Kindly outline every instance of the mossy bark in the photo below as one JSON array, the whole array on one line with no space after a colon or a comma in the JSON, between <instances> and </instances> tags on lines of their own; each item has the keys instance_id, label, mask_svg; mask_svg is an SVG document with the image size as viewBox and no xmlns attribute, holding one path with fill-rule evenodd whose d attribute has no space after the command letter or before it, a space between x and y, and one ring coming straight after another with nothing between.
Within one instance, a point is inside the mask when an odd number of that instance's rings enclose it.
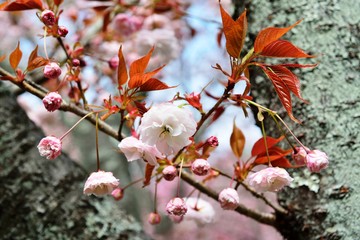
<instances>
[{"instance_id":1,"label":"mossy bark","mask_svg":"<svg viewBox=\"0 0 360 240\"><path fill-rule=\"evenodd\" d=\"M299 0L295 1L281 0L272 1L254 0L246 2L249 18L249 35L252 41L259 30L268 26L288 26L303 18L302 23L285 36L295 44L310 53L318 55L315 60L298 60L302 63L320 63L314 70L296 71L301 81L304 98L310 101L309 105L294 101L294 116L303 121L302 125L290 124L305 145L315 149L321 149L328 154L330 161L329 168L319 174L311 174L305 170L294 170L298 187L286 189L279 194L279 200L282 205L290 210L292 214L285 218L278 216L278 230L288 239L359 239L360 233L360 158L360 125L359 121L360 113L360 81L359 77L360 63L360 1L353 0L347 1L325 0ZM278 111L281 107L269 80L258 74L252 81L258 88L253 87L252 92L257 101ZM286 118L287 123L292 121Z\"/></svg>"},{"instance_id":2,"label":"mossy bark","mask_svg":"<svg viewBox=\"0 0 360 240\"><path fill-rule=\"evenodd\" d=\"M64 154L52 162L40 157L36 147L43 134L27 117L25 113L17 104L15 99L4 87L0 82L0 189L0 239L147 239L140 226L132 217L124 213L111 198L100 198L84 196L82 192L84 182L88 174Z\"/></svg>"}]
</instances>

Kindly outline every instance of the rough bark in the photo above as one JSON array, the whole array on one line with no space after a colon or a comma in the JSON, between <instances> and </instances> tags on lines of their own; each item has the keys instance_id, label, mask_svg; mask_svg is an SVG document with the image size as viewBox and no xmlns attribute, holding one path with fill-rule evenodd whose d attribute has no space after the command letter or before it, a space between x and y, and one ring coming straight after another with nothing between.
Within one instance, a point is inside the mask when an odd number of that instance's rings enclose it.
<instances>
[{"instance_id":1,"label":"rough bark","mask_svg":"<svg viewBox=\"0 0 360 240\"><path fill-rule=\"evenodd\" d=\"M328 169L320 174L311 174L305 170L297 170L292 173L296 179L297 187L287 189L279 194L280 203L291 211L292 215L286 218L278 216L278 230L288 239L359 239L360 233L360 192L360 170L359 166L360 148L359 119L360 115L359 78L360 15L358 11L360 7L360 1L312 0L299 0L295 1L281 0L273 1L253 0L247 2L250 19L250 35L253 39L259 29L269 26L287 26L303 18L303 22L285 36L300 47L319 56L315 61L320 63L318 67L311 71L298 71L301 80L304 98L310 101L310 106L299 102L294 103L294 115L304 122L301 126L291 125L306 146L326 151L330 158L330 165ZM279 102L268 80L258 75L253 81L260 85L262 90L253 90L253 94L258 101L276 110L280 109ZM292 121L286 118L287 122Z\"/></svg>"},{"instance_id":2,"label":"rough bark","mask_svg":"<svg viewBox=\"0 0 360 240\"><path fill-rule=\"evenodd\" d=\"M110 198L100 198L84 196L82 190L84 182L88 174L64 154L54 161L50 161L40 157L36 145L43 136L42 132L28 119L25 113L17 104L14 97L4 88L4 84L0 84L0 197L0 239L148 239L143 232L139 224L130 216L121 211L114 201Z\"/></svg>"}]
</instances>

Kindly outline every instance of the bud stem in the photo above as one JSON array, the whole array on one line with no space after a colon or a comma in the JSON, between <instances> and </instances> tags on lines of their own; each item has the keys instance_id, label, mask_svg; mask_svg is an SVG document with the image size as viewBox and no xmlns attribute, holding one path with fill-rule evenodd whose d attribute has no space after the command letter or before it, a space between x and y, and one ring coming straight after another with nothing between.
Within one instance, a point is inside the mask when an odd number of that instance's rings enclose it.
<instances>
[{"instance_id":1,"label":"bud stem","mask_svg":"<svg viewBox=\"0 0 360 240\"><path fill-rule=\"evenodd\" d=\"M67 136L79 123L87 117L94 113L95 112L90 112L84 116L80 119L66 132L60 137L60 141L61 140Z\"/></svg>"}]
</instances>

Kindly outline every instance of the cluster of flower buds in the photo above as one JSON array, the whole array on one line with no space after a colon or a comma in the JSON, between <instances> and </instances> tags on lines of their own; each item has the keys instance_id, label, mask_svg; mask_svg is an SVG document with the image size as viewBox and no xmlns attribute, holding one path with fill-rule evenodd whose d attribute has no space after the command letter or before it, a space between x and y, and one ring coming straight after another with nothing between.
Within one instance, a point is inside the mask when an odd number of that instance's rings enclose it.
<instances>
[{"instance_id":1,"label":"cluster of flower buds","mask_svg":"<svg viewBox=\"0 0 360 240\"><path fill-rule=\"evenodd\" d=\"M306 165L308 169L312 172L319 172L327 167L329 163L328 156L323 152L319 150L311 150L307 148L300 147L296 147L292 155L292 157L296 163L296 164L301 165Z\"/></svg>"},{"instance_id":2,"label":"cluster of flower buds","mask_svg":"<svg viewBox=\"0 0 360 240\"><path fill-rule=\"evenodd\" d=\"M46 9L41 13L40 18L44 25L50 29L57 29L57 32L58 36L62 37L66 37L68 30L66 27L62 26L58 26L58 20L53 11Z\"/></svg>"}]
</instances>

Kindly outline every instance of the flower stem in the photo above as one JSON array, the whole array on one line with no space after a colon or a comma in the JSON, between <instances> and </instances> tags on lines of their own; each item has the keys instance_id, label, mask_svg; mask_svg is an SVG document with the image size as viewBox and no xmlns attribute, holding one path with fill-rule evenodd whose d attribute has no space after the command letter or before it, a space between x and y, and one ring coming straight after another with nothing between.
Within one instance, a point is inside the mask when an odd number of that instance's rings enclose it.
<instances>
[{"instance_id":1,"label":"flower stem","mask_svg":"<svg viewBox=\"0 0 360 240\"><path fill-rule=\"evenodd\" d=\"M90 112L88 113L80 119L66 132L60 137L60 141L61 140L67 136L80 122L95 112Z\"/></svg>"},{"instance_id":2,"label":"flower stem","mask_svg":"<svg viewBox=\"0 0 360 240\"><path fill-rule=\"evenodd\" d=\"M180 195L180 186L182 171L183 163L184 159L182 157L181 160L179 172L179 176L177 188L177 197L181 196Z\"/></svg>"},{"instance_id":3,"label":"flower stem","mask_svg":"<svg viewBox=\"0 0 360 240\"><path fill-rule=\"evenodd\" d=\"M100 169L100 165L99 152L98 134L98 112L96 115L96 132L95 130L96 136L96 150L97 166L97 171L101 170Z\"/></svg>"}]
</instances>

